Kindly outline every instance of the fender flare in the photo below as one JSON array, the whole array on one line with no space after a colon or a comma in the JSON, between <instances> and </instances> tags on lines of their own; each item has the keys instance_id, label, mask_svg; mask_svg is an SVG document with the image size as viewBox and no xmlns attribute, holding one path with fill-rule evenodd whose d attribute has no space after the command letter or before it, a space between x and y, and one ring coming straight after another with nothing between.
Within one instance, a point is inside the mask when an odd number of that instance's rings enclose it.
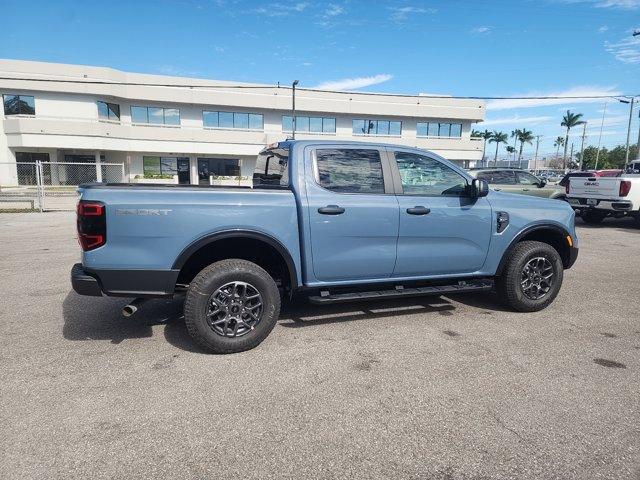
<instances>
[{"instance_id":1,"label":"fender flare","mask_svg":"<svg viewBox=\"0 0 640 480\"><path fill-rule=\"evenodd\" d=\"M298 289L298 281L297 270L293 259L287 248L277 239L267 234L258 231L242 229L233 229L216 232L202 236L184 248L173 263L172 270L181 270L182 268L195 252L204 247L221 240L232 238L245 238L262 241L275 249L283 258L287 267L290 279L291 289Z\"/></svg>"},{"instance_id":2,"label":"fender flare","mask_svg":"<svg viewBox=\"0 0 640 480\"><path fill-rule=\"evenodd\" d=\"M522 229L510 242L503 254L496 271L495 275L499 276L504 268L507 259L515 247L516 244L525 236L535 231L542 230L552 230L563 236L563 238L570 234L565 228L559 225L551 223L543 223L528 226ZM568 259L562 258L564 264L570 260Z\"/></svg>"}]
</instances>

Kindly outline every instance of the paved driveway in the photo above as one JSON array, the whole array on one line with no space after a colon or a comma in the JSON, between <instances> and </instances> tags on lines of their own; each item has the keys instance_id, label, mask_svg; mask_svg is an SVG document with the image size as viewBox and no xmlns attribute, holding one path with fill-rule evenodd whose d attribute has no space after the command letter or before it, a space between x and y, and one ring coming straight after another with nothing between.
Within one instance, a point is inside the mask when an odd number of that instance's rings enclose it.
<instances>
[{"instance_id":1,"label":"paved driveway","mask_svg":"<svg viewBox=\"0 0 640 480\"><path fill-rule=\"evenodd\" d=\"M607 221L600 228L580 227L581 253L575 268L567 272L562 292L550 309L532 315L508 312L490 296L444 297L324 307L298 303L289 307L269 338L256 350L229 356L204 355L193 346L180 319L180 300L147 302L131 320L119 316L125 299L81 297L72 292L67 274L79 257L71 213L0 215L0 478L404 478L437 479L515 478L636 479L640 477L640 233L627 220Z\"/></svg>"}]
</instances>

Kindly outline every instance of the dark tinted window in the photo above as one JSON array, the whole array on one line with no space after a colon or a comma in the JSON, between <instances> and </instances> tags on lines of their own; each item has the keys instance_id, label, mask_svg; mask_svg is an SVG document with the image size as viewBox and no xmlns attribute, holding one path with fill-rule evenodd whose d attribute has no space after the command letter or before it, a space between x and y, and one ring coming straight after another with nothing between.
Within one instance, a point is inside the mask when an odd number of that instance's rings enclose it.
<instances>
[{"instance_id":1,"label":"dark tinted window","mask_svg":"<svg viewBox=\"0 0 640 480\"><path fill-rule=\"evenodd\" d=\"M384 193L384 185L382 167L380 156L378 150L362 149L321 149L316 152L318 183L326 189L342 193Z\"/></svg>"},{"instance_id":2,"label":"dark tinted window","mask_svg":"<svg viewBox=\"0 0 640 480\"><path fill-rule=\"evenodd\" d=\"M560 186L566 187L566 186L569 182L570 178L577 177L591 177L596 175L594 173L586 172L574 172L572 173L566 174L563 178L559 183Z\"/></svg>"},{"instance_id":3,"label":"dark tinted window","mask_svg":"<svg viewBox=\"0 0 640 480\"><path fill-rule=\"evenodd\" d=\"M464 194L466 190L467 181L464 177L439 161L431 158L416 154L401 152L395 152L395 156L401 178L403 192L407 194L437 196L460 196Z\"/></svg>"},{"instance_id":4,"label":"dark tinted window","mask_svg":"<svg viewBox=\"0 0 640 480\"><path fill-rule=\"evenodd\" d=\"M513 171L503 170L496 171L479 172L476 177L479 179L486 180L490 184L516 184L515 176Z\"/></svg>"},{"instance_id":5,"label":"dark tinted window","mask_svg":"<svg viewBox=\"0 0 640 480\"><path fill-rule=\"evenodd\" d=\"M263 188L267 187L276 188L289 188L289 183L288 162L289 150L281 148L274 148L261 152L257 159L253 177L253 184L254 188Z\"/></svg>"},{"instance_id":6,"label":"dark tinted window","mask_svg":"<svg viewBox=\"0 0 640 480\"><path fill-rule=\"evenodd\" d=\"M3 95L4 105L4 111L5 115L35 115L35 101L33 96L21 95Z\"/></svg>"}]
</instances>

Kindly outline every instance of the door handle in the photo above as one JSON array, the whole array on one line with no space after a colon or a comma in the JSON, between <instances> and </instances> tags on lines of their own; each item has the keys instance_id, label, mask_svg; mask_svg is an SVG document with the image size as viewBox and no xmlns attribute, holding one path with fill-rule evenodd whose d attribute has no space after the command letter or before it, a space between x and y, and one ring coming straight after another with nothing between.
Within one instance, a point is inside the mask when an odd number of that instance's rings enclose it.
<instances>
[{"instance_id":1,"label":"door handle","mask_svg":"<svg viewBox=\"0 0 640 480\"><path fill-rule=\"evenodd\" d=\"M430 209L423 206L416 206L411 208L407 208L406 212L411 215L425 215L430 213Z\"/></svg>"},{"instance_id":2,"label":"door handle","mask_svg":"<svg viewBox=\"0 0 640 480\"><path fill-rule=\"evenodd\" d=\"M495 191L500 191L503 189L499 188L494 188Z\"/></svg>"},{"instance_id":3,"label":"door handle","mask_svg":"<svg viewBox=\"0 0 640 480\"><path fill-rule=\"evenodd\" d=\"M318 208L318 213L326 215L339 215L345 212L345 208L335 205L326 205L328 206Z\"/></svg>"},{"instance_id":4,"label":"door handle","mask_svg":"<svg viewBox=\"0 0 640 480\"><path fill-rule=\"evenodd\" d=\"M523 191L528 192L526 191L530 191L530 189L526 188L524 188Z\"/></svg>"}]
</instances>

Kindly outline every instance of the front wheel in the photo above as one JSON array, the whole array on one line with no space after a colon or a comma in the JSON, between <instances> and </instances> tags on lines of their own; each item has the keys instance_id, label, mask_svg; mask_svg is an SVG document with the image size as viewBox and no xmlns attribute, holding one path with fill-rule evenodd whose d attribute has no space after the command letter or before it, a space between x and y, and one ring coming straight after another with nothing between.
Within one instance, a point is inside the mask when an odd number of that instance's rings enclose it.
<instances>
[{"instance_id":1,"label":"front wheel","mask_svg":"<svg viewBox=\"0 0 640 480\"><path fill-rule=\"evenodd\" d=\"M563 278L563 265L559 254L550 244L534 241L524 241L517 244L509 254L502 273L496 280L496 288L503 301L509 306L517 311L530 312L542 310L552 303L559 292Z\"/></svg>"},{"instance_id":2,"label":"front wheel","mask_svg":"<svg viewBox=\"0 0 640 480\"><path fill-rule=\"evenodd\" d=\"M238 259L228 259L213 263L201 271L191 282L186 295L184 311L185 323L190 335L205 351L212 353L234 353L252 349L261 343L269 334L275 325L280 314L280 297L278 289L272 277L261 267L249 261Z\"/></svg>"}]
</instances>

